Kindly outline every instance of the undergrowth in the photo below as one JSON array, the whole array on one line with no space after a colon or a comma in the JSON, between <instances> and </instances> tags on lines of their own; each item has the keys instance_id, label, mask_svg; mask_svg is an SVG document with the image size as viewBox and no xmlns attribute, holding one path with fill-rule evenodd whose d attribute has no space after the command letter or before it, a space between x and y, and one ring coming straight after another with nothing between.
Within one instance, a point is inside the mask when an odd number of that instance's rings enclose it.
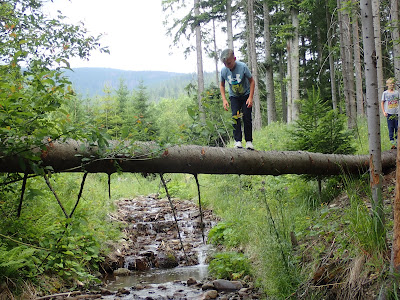
<instances>
[{"instance_id":1,"label":"undergrowth","mask_svg":"<svg viewBox=\"0 0 400 300\"><path fill-rule=\"evenodd\" d=\"M99 175L89 175L78 206L73 215L69 215L76 203L82 176L78 174L60 174L51 176L49 181L56 193L61 205L59 205L55 197L41 177L30 179L27 183L27 191L23 200L19 218L16 209L19 205L18 184L14 184L15 192L7 192L8 199L4 199L0 204L1 219L0 224L0 281L11 283L14 288L18 288L26 279L35 284L39 290L43 289L48 292L44 278L50 275L61 280L66 285L70 288L89 284L97 280L95 274L99 271L99 265L108 249L104 246L108 240L113 240L120 236L119 224L112 224L107 214L114 209L113 204L107 197L107 186ZM67 212L67 217L63 212Z\"/></svg>"}]
</instances>

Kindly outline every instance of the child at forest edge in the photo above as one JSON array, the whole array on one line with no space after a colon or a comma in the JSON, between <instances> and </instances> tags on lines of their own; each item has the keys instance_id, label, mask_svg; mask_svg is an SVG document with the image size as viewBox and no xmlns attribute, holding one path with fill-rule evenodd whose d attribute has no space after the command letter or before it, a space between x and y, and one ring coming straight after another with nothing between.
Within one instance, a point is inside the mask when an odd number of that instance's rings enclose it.
<instances>
[{"instance_id":1,"label":"child at forest edge","mask_svg":"<svg viewBox=\"0 0 400 300\"><path fill-rule=\"evenodd\" d=\"M252 109L255 84L254 80L250 71L245 63L236 60L233 49L226 49L221 54L221 60L225 66L221 71L220 90L223 102L223 107L227 112L229 105L225 95L225 82L227 81L229 85L229 95L231 106L232 116L235 120L233 133L235 141L235 148L242 148L242 133L240 115L241 111L243 115L244 135L247 149L255 150L252 141Z\"/></svg>"},{"instance_id":2,"label":"child at forest edge","mask_svg":"<svg viewBox=\"0 0 400 300\"><path fill-rule=\"evenodd\" d=\"M389 138L392 145L390 149L397 149L396 144L398 125L398 115L399 99L400 95L398 91L394 89L396 80L393 78L389 78L386 82L388 89L382 93L381 106L384 115L387 119L387 123L389 132Z\"/></svg>"}]
</instances>

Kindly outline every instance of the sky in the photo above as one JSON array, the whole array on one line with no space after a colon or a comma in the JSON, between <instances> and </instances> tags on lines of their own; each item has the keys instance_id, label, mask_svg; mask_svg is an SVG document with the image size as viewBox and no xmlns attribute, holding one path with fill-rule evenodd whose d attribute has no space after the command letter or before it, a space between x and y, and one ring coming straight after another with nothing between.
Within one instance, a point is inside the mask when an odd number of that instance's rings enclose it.
<instances>
[{"instance_id":1,"label":"sky","mask_svg":"<svg viewBox=\"0 0 400 300\"><path fill-rule=\"evenodd\" d=\"M93 52L88 61L73 58L69 61L72 68L85 67L98 67L137 71L164 71L184 73L193 73L197 71L195 54L185 59L182 48L170 47L173 38L166 36L166 29L163 25L164 17L161 5L161 0L55 0L46 4L45 12L53 16L58 9L67 17L66 23L76 24L81 20L91 35L104 34L100 45L109 47L110 53ZM204 71L211 71L215 68L212 61L203 54Z\"/></svg>"}]
</instances>

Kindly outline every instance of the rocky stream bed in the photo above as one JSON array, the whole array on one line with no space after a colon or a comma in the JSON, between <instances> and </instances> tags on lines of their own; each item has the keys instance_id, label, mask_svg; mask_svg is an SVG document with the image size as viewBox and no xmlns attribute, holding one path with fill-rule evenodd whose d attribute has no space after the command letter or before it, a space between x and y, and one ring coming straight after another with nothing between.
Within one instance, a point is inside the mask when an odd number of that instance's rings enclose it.
<instances>
[{"instance_id":1,"label":"rocky stream bed","mask_svg":"<svg viewBox=\"0 0 400 300\"><path fill-rule=\"evenodd\" d=\"M104 278L102 287L96 292L85 295L70 295L69 299L75 298L130 299L261 299L260 295L250 282L242 281L214 280L208 276L207 267L207 258L213 250L206 243L207 233L218 220L210 210L203 210L202 222L199 207L189 200L172 200L180 232L179 236L172 208L167 198L160 198L156 195L138 197L134 199L126 199L117 201L118 211L111 217L116 221L122 223L125 237L117 245L113 245L114 250L106 259L103 268L108 275ZM201 232L203 223L204 236Z\"/></svg>"}]
</instances>

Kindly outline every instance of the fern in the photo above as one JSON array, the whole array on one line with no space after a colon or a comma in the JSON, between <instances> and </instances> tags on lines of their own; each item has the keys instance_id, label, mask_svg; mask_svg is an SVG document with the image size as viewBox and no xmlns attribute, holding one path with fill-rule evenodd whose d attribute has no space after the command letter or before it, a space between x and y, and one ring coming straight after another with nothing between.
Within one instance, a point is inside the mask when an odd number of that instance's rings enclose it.
<instances>
[{"instance_id":1,"label":"fern","mask_svg":"<svg viewBox=\"0 0 400 300\"><path fill-rule=\"evenodd\" d=\"M24 271L36 269L34 260L31 259L39 250L25 246L18 246L8 249L4 246L0 246L0 279L7 277L16 277L23 269Z\"/></svg>"}]
</instances>

